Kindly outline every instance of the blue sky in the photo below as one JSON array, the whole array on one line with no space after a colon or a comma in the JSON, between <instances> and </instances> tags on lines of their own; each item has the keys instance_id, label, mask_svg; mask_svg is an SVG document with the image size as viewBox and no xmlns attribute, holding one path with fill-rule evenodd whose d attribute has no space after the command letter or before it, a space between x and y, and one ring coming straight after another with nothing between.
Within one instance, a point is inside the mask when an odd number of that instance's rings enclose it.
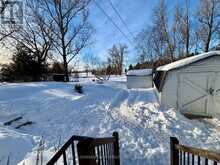
<instances>
[{"instance_id":1,"label":"blue sky","mask_svg":"<svg viewBox=\"0 0 220 165\"><path fill-rule=\"evenodd\" d=\"M126 28L120 20L119 18L112 8L108 0L96 0L100 5L121 29L130 39L133 43L129 43L128 41L112 23L108 19L96 5L93 1L90 7L90 21L94 27L96 31L93 37L94 43L87 51L88 51L104 59L107 54L107 50L115 43L124 43L128 45L129 49L129 62L135 60L135 57L130 54L134 53L134 47L135 43L132 37L129 33ZM150 0L111 0L124 19L128 26L131 32L135 35L143 29L151 19L150 20L151 11L150 11L155 4L156 1Z\"/></svg>"},{"instance_id":2,"label":"blue sky","mask_svg":"<svg viewBox=\"0 0 220 165\"><path fill-rule=\"evenodd\" d=\"M135 45L135 42L112 8L108 0L96 0L102 7L106 12L130 39L133 43L129 43L127 40L119 31L108 19L96 5L92 0L90 7L90 17L89 19L96 31L93 37L94 44L92 44L84 53L85 56L88 52L103 58L101 59L106 59L107 51L114 43L124 43L128 45L129 49L129 54L127 59L127 63L134 63L137 58L136 53L134 49ZM131 32L135 35L139 32L144 28L150 23L152 22L152 11L155 6L160 0L111 0L124 19L128 26ZM167 0L166 3L168 9L168 13L172 13L173 8L174 9L175 5L178 0ZM191 0L191 6L194 7L197 0ZM184 0L179 0L180 4L184 2Z\"/></svg>"}]
</instances>

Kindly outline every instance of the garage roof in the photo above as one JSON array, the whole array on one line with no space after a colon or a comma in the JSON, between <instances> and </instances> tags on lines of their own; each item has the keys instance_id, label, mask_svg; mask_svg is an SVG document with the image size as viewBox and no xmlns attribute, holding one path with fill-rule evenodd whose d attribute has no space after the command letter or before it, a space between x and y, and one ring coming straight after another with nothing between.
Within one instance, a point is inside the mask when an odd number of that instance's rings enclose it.
<instances>
[{"instance_id":1,"label":"garage roof","mask_svg":"<svg viewBox=\"0 0 220 165\"><path fill-rule=\"evenodd\" d=\"M184 66L198 61L209 57L215 55L220 55L220 51L212 51L210 52L201 54L190 57L180 60L179 60L175 62L169 63L171 64L164 65L160 67L157 68L157 71L167 71L179 68Z\"/></svg>"},{"instance_id":2,"label":"garage roof","mask_svg":"<svg viewBox=\"0 0 220 165\"><path fill-rule=\"evenodd\" d=\"M152 74L152 69L138 69L136 70L130 70L127 72L127 76L147 76Z\"/></svg>"}]
</instances>

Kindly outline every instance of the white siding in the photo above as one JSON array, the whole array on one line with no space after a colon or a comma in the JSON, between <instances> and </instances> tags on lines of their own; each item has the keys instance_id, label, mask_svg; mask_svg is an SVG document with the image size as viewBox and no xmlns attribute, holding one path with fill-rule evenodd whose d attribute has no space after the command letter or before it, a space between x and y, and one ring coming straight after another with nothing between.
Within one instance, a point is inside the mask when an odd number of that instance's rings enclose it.
<instances>
[{"instance_id":1,"label":"white siding","mask_svg":"<svg viewBox=\"0 0 220 165\"><path fill-rule=\"evenodd\" d=\"M167 75L165 80L163 89L161 93L161 104L169 108L173 108L177 109L177 76L175 71L170 71Z\"/></svg>"},{"instance_id":2,"label":"white siding","mask_svg":"<svg viewBox=\"0 0 220 165\"><path fill-rule=\"evenodd\" d=\"M152 76L127 76L127 87L128 89L137 88L148 88L152 87Z\"/></svg>"}]
</instances>

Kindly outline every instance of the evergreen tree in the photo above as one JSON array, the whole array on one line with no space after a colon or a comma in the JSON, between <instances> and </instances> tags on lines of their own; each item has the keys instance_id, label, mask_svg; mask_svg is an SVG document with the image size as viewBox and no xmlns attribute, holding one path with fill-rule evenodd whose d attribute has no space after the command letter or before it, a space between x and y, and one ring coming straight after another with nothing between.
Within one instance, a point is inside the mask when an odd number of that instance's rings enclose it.
<instances>
[{"instance_id":1,"label":"evergreen tree","mask_svg":"<svg viewBox=\"0 0 220 165\"><path fill-rule=\"evenodd\" d=\"M16 49L16 53L14 54L12 58L12 62L8 65L3 66L2 72L2 76L4 81L39 81L42 74L42 73L46 72L46 70L47 66L45 64L39 65L39 64L35 58L35 56L26 49L26 47L21 46L23 45L17 45Z\"/></svg>"},{"instance_id":2,"label":"evergreen tree","mask_svg":"<svg viewBox=\"0 0 220 165\"><path fill-rule=\"evenodd\" d=\"M132 70L133 68L132 64L129 65L129 70Z\"/></svg>"}]
</instances>

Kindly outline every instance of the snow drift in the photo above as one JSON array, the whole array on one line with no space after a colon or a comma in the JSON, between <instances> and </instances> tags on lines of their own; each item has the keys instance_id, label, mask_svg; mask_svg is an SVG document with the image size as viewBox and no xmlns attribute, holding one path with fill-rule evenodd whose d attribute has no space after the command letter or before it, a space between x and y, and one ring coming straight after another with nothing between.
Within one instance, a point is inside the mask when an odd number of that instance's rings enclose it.
<instances>
[{"instance_id":1,"label":"snow drift","mask_svg":"<svg viewBox=\"0 0 220 165\"><path fill-rule=\"evenodd\" d=\"M113 131L118 131L120 136L120 143L121 159L123 164L130 165L138 164L142 165L147 164L154 165L166 165L169 160L169 137L172 136L179 138L181 143L204 148L213 149L218 151L220 148L219 144L220 136L215 125L220 119L213 119L213 125L199 121L187 119L173 109L167 109L159 106L153 89L141 90L127 90L125 80L114 78L115 79L102 85L94 83L89 80L82 83L84 94L78 94L74 92L74 83L35 83L9 84L0 86L0 107L1 111L0 124L0 145L5 144L0 149L0 158L9 156L14 159L12 164L18 163L28 165L36 164L36 149L41 138L45 140L44 162L46 163L54 153L54 146L57 146L59 142L62 144L74 134L98 137L111 136ZM3 122L14 116L22 114L26 120L33 121L35 124L16 130L12 126L4 127ZM12 143L20 147L8 147Z\"/></svg>"}]
</instances>

